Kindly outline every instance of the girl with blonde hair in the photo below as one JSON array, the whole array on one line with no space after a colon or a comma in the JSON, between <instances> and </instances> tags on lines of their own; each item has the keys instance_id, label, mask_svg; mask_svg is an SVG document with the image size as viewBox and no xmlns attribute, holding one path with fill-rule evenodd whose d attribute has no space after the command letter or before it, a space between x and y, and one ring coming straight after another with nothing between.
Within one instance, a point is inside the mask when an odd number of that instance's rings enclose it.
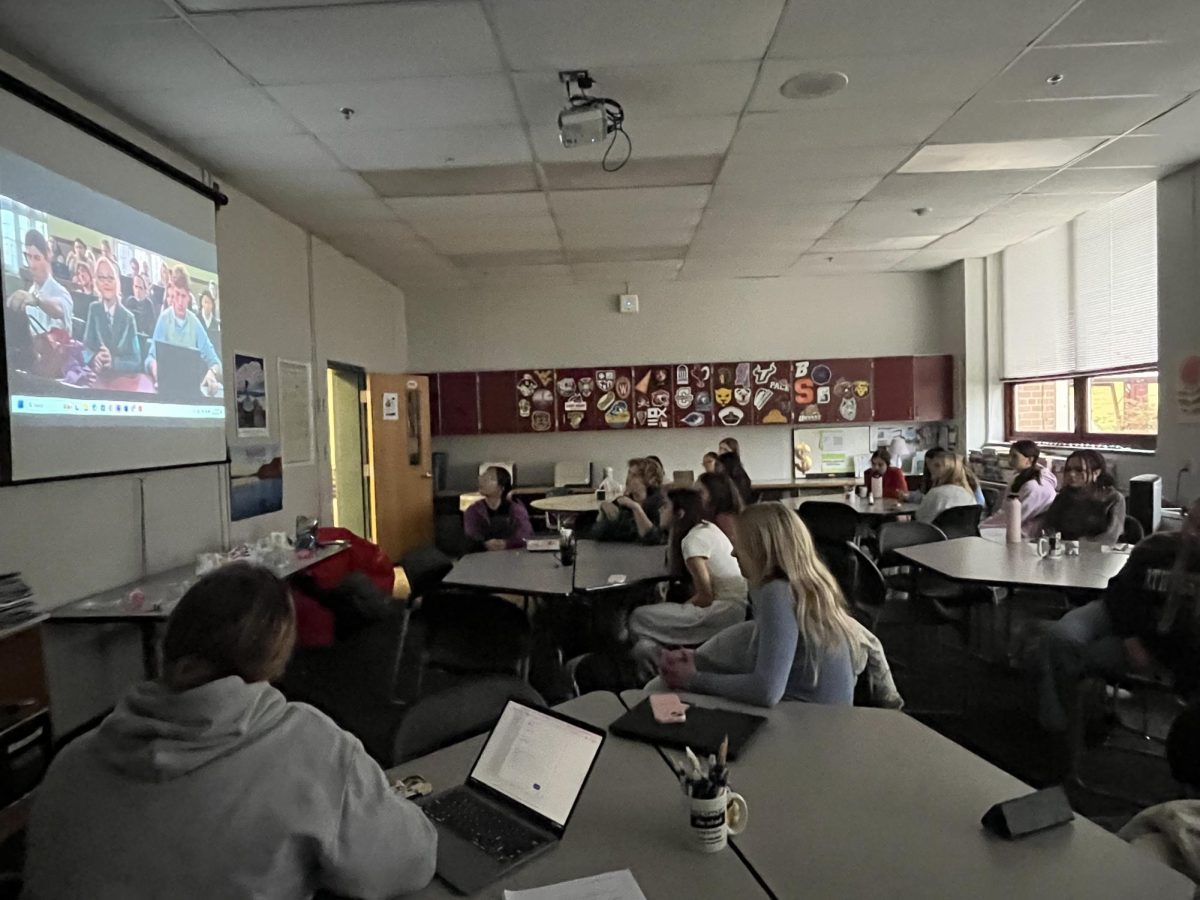
<instances>
[{"instance_id":1,"label":"girl with blonde hair","mask_svg":"<svg viewBox=\"0 0 1200 900\"><path fill-rule=\"evenodd\" d=\"M739 565L749 584L754 620L727 628L695 651L679 650L664 653L660 663L661 678L673 689L713 694L760 706L773 706L782 699L844 705L852 704L855 682L852 652L858 632L837 582L816 553L810 534L794 512L780 503L749 506L737 519L735 548Z\"/></svg>"},{"instance_id":2,"label":"girl with blonde hair","mask_svg":"<svg viewBox=\"0 0 1200 900\"><path fill-rule=\"evenodd\" d=\"M951 508L977 505L971 478L962 457L947 452L929 463L932 487L924 496L915 514L915 518L922 522L931 523L944 511Z\"/></svg>"}]
</instances>

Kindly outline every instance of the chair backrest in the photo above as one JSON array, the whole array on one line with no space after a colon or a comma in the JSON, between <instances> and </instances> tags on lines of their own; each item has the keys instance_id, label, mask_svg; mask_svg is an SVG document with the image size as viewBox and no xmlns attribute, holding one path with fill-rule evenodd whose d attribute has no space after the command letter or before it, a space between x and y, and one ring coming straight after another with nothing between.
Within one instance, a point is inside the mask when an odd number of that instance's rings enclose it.
<instances>
[{"instance_id":1,"label":"chair backrest","mask_svg":"<svg viewBox=\"0 0 1200 900\"><path fill-rule=\"evenodd\" d=\"M984 509L976 503L947 509L941 512L934 520L933 525L939 529L950 539L972 536L979 536L980 532L979 527Z\"/></svg>"},{"instance_id":2,"label":"chair backrest","mask_svg":"<svg viewBox=\"0 0 1200 900\"><path fill-rule=\"evenodd\" d=\"M847 594L847 599L854 609L876 615L886 602L888 589L886 579L873 559L859 545L849 544L849 551L854 558L855 576L851 590Z\"/></svg>"},{"instance_id":3,"label":"chair backrest","mask_svg":"<svg viewBox=\"0 0 1200 900\"><path fill-rule=\"evenodd\" d=\"M395 734L393 745L393 764L396 765L489 730L495 725L508 699L513 697L532 705L544 706L545 702L538 692L520 678L505 676L487 676L466 682L422 698L406 712Z\"/></svg>"},{"instance_id":4,"label":"chair backrest","mask_svg":"<svg viewBox=\"0 0 1200 900\"><path fill-rule=\"evenodd\" d=\"M435 546L427 545L411 551L400 560L400 565L408 580L410 588L410 602L427 594L437 586L453 567L453 560Z\"/></svg>"},{"instance_id":5,"label":"chair backrest","mask_svg":"<svg viewBox=\"0 0 1200 900\"><path fill-rule=\"evenodd\" d=\"M1120 539L1122 543L1135 544L1144 539L1145 535L1145 529L1139 520L1132 516L1126 515L1124 522L1124 527Z\"/></svg>"},{"instance_id":6,"label":"chair backrest","mask_svg":"<svg viewBox=\"0 0 1200 900\"><path fill-rule=\"evenodd\" d=\"M880 564L884 566L907 564L902 560L894 559L894 551L908 547L946 540L946 535L938 528L930 524L916 521L906 521L904 522L888 522L881 526L878 533Z\"/></svg>"},{"instance_id":7,"label":"chair backrest","mask_svg":"<svg viewBox=\"0 0 1200 900\"><path fill-rule=\"evenodd\" d=\"M845 541L853 541L856 536L859 519L854 509L840 502L808 501L801 504L797 509L797 513L810 532L814 540L821 543L838 544Z\"/></svg>"},{"instance_id":8,"label":"chair backrest","mask_svg":"<svg viewBox=\"0 0 1200 900\"><path fill-rule=\"evenodd\" d=\"M592 481L592 462L562 461L554 464L554 487L580 486L590 486Z\"/></svg>"}]
</instances>

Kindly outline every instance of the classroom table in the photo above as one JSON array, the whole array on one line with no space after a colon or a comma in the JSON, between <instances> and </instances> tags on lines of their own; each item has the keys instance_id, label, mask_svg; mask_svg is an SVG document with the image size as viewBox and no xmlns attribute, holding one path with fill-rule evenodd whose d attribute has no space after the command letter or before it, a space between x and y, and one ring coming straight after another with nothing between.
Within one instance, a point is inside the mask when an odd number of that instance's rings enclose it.
<instances>
[{"instance_id":1,"label":"classroom table","mask_svg":"<svg viewBox=\"0 0 1200 900\"><path fill-rule=\"evenodd\" d=\"M1067 825L1010 842L984 831L979 820L991 805L1029 793L1033 789L900 711L784 702L770 710L744 707L718 698L683 695L699 704L749 710L769 718L731 766L730 786L746 798L750 812L747 830L731 842L775 897L971 898L981 900L1148 897L1164 900L1191 898L1194 887L1190 880L1080 816ZM629 708L644 699L645 691L625 691L620 697ZM662 778L674 784L675 778L664 765Z\"/></svg>"},{"instance_id":2,"label":"classroom table","mask_svg":"<svg viewBox=\"0 0 1200 900\"><path fill-rule=\"evenodd\" d=\"M529 505L534 509L539 511L567 515L575 515L590 512L596 512L601 504L594 492L589 494L575 494L552 496L545 497L531 501Z\"/></svg>"},{"instance_id":3,"label":"classroom table","mask_svg":"<svg viewBox=\"0 0 1200 900\"><path fill-rule=\"evenodd\" d=\"M49 616L50 624L136 624L140 631L144 672L147 678L156 677L158 671L157 644L157 627L165 622L186 591L198 580L194 565L186 565L89 596L54 609ZM349 544L338 543L319 546L312 555L302 556L294 552L287 555L285 562L271 569L279 577L285 579L345 550ZM130 599L130 592L140 589L145 600L136 606Z\"/></svg>"},{"instance_id":4,"label":"classroom table","mask_svg":"<svg viewBox=\"0 0 1200 900\"><path fill-rule=\"evenodd\" d=\"M665 546L583 540L577 542L575 566L562 566L556 552L535 552L523 549L472 553L458 560L443 581L444 585L468 589L505 592L530 597L564 597L617 587L608 581L612 575L625 575L624 586L668 579Z\"/></svg>"},{"instance_id":5,"label":"classroom table","mask_svg":"<svg viewBox=\"0 0 1200 900\"><path fill-rule=\"evenodd\" d=\"M500 899L503 890L536 887L629 867L647 898L687 897L716 897L745 900L767 896L748 869L732 851L706 855L689 849L687 807L677 782L670 776L657 752L649 746L608 736L559 846L526 864L476 896ZM439 790L464 782L484 742L482 735L398 766L388 772L391 780L418 773ZM556 706L561 712L605 729L625 711L615 694L598 691ZM460 897L437 878L426 889L410 896L420 898Z\"/></svg>"},{"instance_id":6,"label":"classroom table","mask_svg":"<svg viewBox=\"0 0 1200 900\"><path fill-rule=\"evenodd\" d=\"M1009 544L997 540L997 530L989 530L989 537L967 537L897 549L896 554L952 580L1007 587L1102 591L1109 580L1121 570L1129 558L1129 553L1103 549L1097 544L1081 543L1080 556L1040 559L1032 542Z\"/></svg>"},{"instance_id":7,"label":"classroom table","mask_svg":"<svg viewBox=\"0 0 1200 900\"><path fill-rule=\"evenodd\" d=\"M861 517L870 518L888 519L915 513L920 504L889 498L881 498L872 503L855 495L848 497L844 494L821 494L814 496L805 496L794 502L797 508L805 503L812 502L838 503L850 507Z\"/></svg>"},{"instance_id":8,"label":"classroom table","mask_svg":"<svg viewBox=\"0 0 1200 900\"><path fill-rule=\"evenodd\" d=\"M763 499L782 499L807 491L828 491L861 484L861 479L850 476L813 476L808 478L795 478L774 480L752 481L751 488Z\"/></svg>"}]
</instances>

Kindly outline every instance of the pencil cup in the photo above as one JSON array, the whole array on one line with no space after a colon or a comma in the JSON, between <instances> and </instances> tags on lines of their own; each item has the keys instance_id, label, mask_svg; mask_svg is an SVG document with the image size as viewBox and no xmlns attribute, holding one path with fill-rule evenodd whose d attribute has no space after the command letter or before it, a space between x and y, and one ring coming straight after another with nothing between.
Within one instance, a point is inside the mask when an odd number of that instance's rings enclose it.
<instances>
[{"instance_id":1,"label":"pencil cup","mask_svg":"<svg viewBox=\"0 0 1200 900\"><path fill-rule=\"evenodd\" d=\"M740 834L748 822L748 805L741 795L722 788L716 797L690 797L690 829L694 846L702 852L709 853L718 852L727 846L728 836Z\"/></svg>"}]
</instances>

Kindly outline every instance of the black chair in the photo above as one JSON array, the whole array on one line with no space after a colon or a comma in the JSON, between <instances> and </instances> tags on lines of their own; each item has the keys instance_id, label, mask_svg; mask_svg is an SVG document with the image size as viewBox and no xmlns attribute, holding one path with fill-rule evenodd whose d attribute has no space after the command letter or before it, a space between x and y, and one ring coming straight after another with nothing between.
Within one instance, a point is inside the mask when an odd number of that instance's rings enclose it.
<instances>
[{"instance_id":1,"label":"black chair","mask_svg":"<svg viewBox=\"0 0 1200 900\"><path fill-rule=\"evenodd\" d=\"M871 557L860 547L852 543L847 543L847 552L853 561L853 577L849 585L843 584L843 591L856 616L864 625L873 630L885 607L888 597L888 585L882 572Z\"/></svg>"},{"instance_id":2,"label":"black chair","mask_svg":"<svg viewBox=\"0 0 1200 900\"><path fill-rule=\"evenodd\" d=\"M815 542L826 544L839 544L843 542L856 540L859 521L858 515L852 507L836 502L810 501L801 504L797 509L797 514L808 529Z\"/></svg>"},{"instance_id":3,"label":"black chair","mask_svg":"<svg viewBox=\"0 0 1200 900\"><path fill-rule=\"evenodd\" d=\"M403 601L403 621L395 661L395 667L398 672L404 650L412 612L420 603L423 597L435 590L440 583L453 567L453 560L436 547L431 545L418 548L410 552L401 558L399 566L408 582L409 592L407 597L400 597Z\"/></svg>"},{"instance_id":4,"label":"black chair","mask_svg":"<svg viewBox=\"0 0 1200 900\"><path fill-rule=\"evenodd\" d=\"M543 698L523 680L510 676L487 676L457 685L422 698L407 711L395 733L393 748L393 766L485 732L493 727L509 698L515 698L532 705L545 706Z\"/></svg>"},{"instance_id":5,"label":"black chair","mask_svg":"<svg viewBox=\"0 0 1200 900\"><path fill-rule=\"evenodd\" d=\"M971 536L979 536L980 532L979 528L984 509L976 503L968 506L952 507L941 512L934 520L933 525L942 531L948 539L953 539Z\"/></svg>"},{"instance_id":6,"label":"black chair","mask_svg":"<svg viewBox=\"0 0 1200 900\"><path fill-rule=\"evenodd\" d=\"M424 634L416 692L420 697L425 671L434 669L453 674L499 674L527 677L532 644L532 630L526 612L498 596L466 591L438 590L425 598L420 611Z\"/></svg>"},{"instance_id":7,"label":"black chair","mask_svg":"<svg viewBox=\"0 0 1200 900\"><path fill-rule=\"evenodd\" d=\"M1124 527L1120 537L1120 541L1131 545L1135 545L1145 538L1145 529L1139 520L1132 516L1126 515L1124 522Z\"/></svg>"}]
</instances>

